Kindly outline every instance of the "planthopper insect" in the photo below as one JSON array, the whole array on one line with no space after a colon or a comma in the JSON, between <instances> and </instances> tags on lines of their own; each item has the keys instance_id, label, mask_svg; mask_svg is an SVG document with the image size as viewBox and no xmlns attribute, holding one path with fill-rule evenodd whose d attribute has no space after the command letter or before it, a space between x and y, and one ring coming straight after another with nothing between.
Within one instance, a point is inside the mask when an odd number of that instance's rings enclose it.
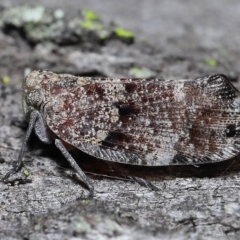
<instances>
[{"instance_id":1,"label":"planthopper insect","mask_svg":"<svg viewBox=\"0 0 240 240\"><path fill-rule=\"evenodd\" d=\"M25 150L26 144L33 129L41 141L48 144L54 141L56 145L92 193L93 187L84 173L69 153L69 147L74 147L88 154L100 159L134 165L154 166L191 164L192 165L217 162L229 159L237 155L240 151L240 97L239 93L224 75L213 75L208 77L191 80L132 79L122 78L122 79L78 77L66 74L58 74L48 71L33 71L25 79L23 83L22 95L23 109L26 116L29 120L29 126L16 164L13 169L6 174L5 179L20 169L23 155Z\"/></svg>"}]
</instances>

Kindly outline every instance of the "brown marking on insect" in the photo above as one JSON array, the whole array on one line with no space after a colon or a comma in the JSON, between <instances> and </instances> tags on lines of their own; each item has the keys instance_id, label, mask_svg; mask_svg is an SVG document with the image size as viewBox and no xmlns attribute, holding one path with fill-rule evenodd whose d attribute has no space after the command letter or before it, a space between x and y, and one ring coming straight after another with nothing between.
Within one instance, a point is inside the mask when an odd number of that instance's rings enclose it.
<instances>
[{"instance_id":1,"label":"brown marking on insect","mask_svg":"<svg viewBox=\"0 0 240 240\"><path fill-rule=\"evenodd\" d=\"M127 94L131 94L137 90L137 84L133 82L128 82L130 83L126 83L125 87L126 91Z\"/></svg>"},{"instance_id":2,"label":"brown marking on insect","mask_svg":"<svg viewBox=\"0 0 240 240\"><path fill-rule=\"evenodd\" d=\"M56 85L56 84L52 86L51 89L50 95L51 94L53 96L61 94L65 91L63 87L59 85Z\"/></svg>"}]
</instances>

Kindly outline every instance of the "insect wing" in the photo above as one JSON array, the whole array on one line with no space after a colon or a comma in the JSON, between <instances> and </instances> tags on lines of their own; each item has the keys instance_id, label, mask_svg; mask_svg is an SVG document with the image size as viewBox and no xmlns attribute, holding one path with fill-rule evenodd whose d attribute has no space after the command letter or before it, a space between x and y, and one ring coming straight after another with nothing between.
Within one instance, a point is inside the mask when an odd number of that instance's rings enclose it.
<instances>
[{"instance_id":1,"label":"insect wing","mask_svg":"<svg viewBox=\"0 0 240 240\"><path fill-rule=\"evenodd\" d=\"M222 161L237 155L240 150L239 127L240 102L239 93L222 74L194 80L165 80L152 79L148 80L140 79L113 79L79 78L67 75L59 75L59 81L51 82L48 104L45 110L46 123L53 132L62 140L97 158L124 163L139 165L152 165L195 164Z\"/></svg>"}]
</instances>

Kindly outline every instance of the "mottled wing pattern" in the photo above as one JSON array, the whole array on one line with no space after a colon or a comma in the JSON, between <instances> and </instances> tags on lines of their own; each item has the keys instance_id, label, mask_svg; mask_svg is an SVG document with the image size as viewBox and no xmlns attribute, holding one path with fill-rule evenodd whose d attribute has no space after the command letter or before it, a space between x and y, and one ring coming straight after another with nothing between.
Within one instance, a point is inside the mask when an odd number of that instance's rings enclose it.
<instances>
[{"instance_id":1,"label":"mottled wing pattern","mask_svg":"<svg viewBox=\"0 0 240 240\"><path fill-rule=\"evenodd\" d=\"M60 80L51 82L50 89L45 110L46 123L59 138L87 153L98 158L124 163L140 165L151 165L196 164L226 160L236 155L240 151L239 128L240 101L239 94L225 76L219 75L193 80L128 79L116 79L84 78L65 75L58 75Z\"/></svg>"}]
</instances>

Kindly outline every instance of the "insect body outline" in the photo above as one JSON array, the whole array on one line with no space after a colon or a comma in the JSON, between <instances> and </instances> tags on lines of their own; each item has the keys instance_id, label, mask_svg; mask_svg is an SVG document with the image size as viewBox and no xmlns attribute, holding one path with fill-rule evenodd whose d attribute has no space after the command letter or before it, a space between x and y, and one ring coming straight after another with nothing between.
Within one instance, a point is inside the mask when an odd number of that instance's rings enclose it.
<instances>
[{"instance_id":1,"label":"insect body outline","mask_svg":"<svg viewBox=\"0 0 240 240\"><path fill-rule=\"evenodd\" d=\"M19 169L22 157L30 134L33 129L41 141L49 143L55 140L55 144L77 172L88 187L93 189L87 177L68 152L70 146L77 148L86 153L100 159L134 165L155 166L169 165L196 164L224 161L237 155L240 151L240 134L239 130L240 108L240 97L239 93L224 75L213 75L208 77L191 80L132 79L122 78L118 79L77 77L69 74L58 74L43 70L45 71L32 71L25 79L23 84L22 97L24 113L29 120L29 125L18 160L17 167L8 173L7 177Z\"/></svg>"}]
</instances>

